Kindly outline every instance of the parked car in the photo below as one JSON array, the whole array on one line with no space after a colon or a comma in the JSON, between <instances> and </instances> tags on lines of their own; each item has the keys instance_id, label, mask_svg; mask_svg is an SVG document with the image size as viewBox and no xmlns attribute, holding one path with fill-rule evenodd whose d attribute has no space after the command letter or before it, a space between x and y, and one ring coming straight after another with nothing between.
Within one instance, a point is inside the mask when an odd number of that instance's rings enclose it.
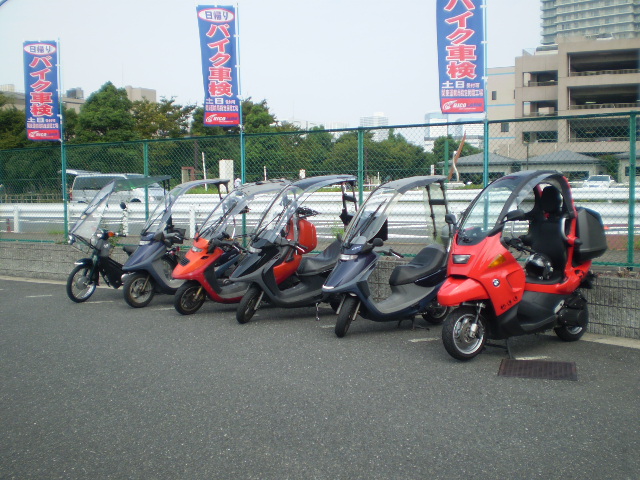
<instances>
[{"instance_id":1,"label":"parked car","mask_svg":"<svg viewBox=\"0 0 640 480\"><path fill-rule=\"evenodd\" d=\"M101 189L112 180L116 179L139 178L145 176L141 174L123 173L108 173L86 172L81 173L69 172L76 175L70 193L69 200L76 203L89 203ZM119 202L145 202L145 188L134 188L129 190L124 190L113 193L112 200ZM160 201L164 196L165 190L158 183L154 183L147 187L149 198L149 202L154 204Z\"/></svg>"},{"instance_id":2,"label":"parked car","mask_svg":"<svg viewBox=\"0 0 640 480\"><path fill-rule=\"evenodd\" d=\"M583 182L583 187L594 188L607 188L613 185L616 182L608 175L591 175L587 180Z\"/></svg>"}]
</instances>

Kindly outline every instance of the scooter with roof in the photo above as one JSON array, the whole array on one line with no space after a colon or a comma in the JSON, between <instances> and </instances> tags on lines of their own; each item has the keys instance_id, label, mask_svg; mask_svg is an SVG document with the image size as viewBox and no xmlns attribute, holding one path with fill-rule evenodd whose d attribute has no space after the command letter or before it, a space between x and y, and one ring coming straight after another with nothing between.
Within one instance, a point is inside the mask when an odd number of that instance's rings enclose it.
<instances>
[{"instance_id":1,"label":"scooter with roof","mask_svg":"<svg viewBox=\"0 0 640 480\"><path fill-rule=\"evenodd\" d=\"M445 215L449 213L444 176L419 176L392 181L381 185L371 193L345 232L339 261L323 285L325 296L339 297L338 313L334 332L339 337L344 337L353 321L359 316L376 322L399 321L406 319L413 321L416 315L421 315L430 324L441 324L449 309L438 304L436 295L446 276L446 248L449 236L444 220ZM382 248L385 242L402 241L402 230L416 230L416 219L424 219L419 221L418 232L428 232L424 239L430 243L420 250L409 263L396 266L389 277L390 293L388 298L377 301L373 296L369 278L378 265L379 258L383 255L404 258L402 254L395 251L390 247ZM443 236L436 222L436 208L448 233ZM394 239L389 239L389 221L393 222Z\"/></svg>"},{"instance_id":2,"label":"scooter with roof","mask_svg":"<svg viewBox=\"0 0 640 480\"><path fill-rule=\"evenodd\" d=\"M447 220L456 227L448 264L448 277L438 293L439 304L456 308L449 314L443 325L442 336L444 347L452 357L461 360L472 359L482 351L488 339L507 339L513 337L552 329L562 341L575 341L581 338L588 326L588 305L582 289L592 287L592 260L602 255L608 247L600 214L592 210L574 206L569 183L561 172L550 171L521 171L498 179L485 188L467 208L459 224L450 215ZM527 257L523 265L516 257L521 255Z\"/></svg>"},{"instance_id":3,"label":"scooter with roof","mask_svg":"<svg viewBox=\"0 0 640 480\"><path fill-rule=\"evenodd\" d=\"M122 267L123 273L123 296L128 305L135 308L141 308L148 305L156 294L174 294L184 281L172 278L172 273L179 260L179 247L184 241L186 229L175 227L173 223L173 216L174 210L181 197L196 188L203 186L211 186L217 188L217 199L219 203L228 191L229 180L219 179L206 179L187 182L180 184L167 193L149 217L142 229L140 239L139 246Z\"/></svg>"},{"instance_id":4,"label":"scooter with roof","mask_svg":"<svg viewBox=\"0 0 640 480\"><path fill-rule=\"evenodd\" d=\"M240 242L247 236L244 232L252 230L259 218L259 213L264 211L277 193L291 182L284 180L272 180L247 184L237 188L227 195L202 224L195 236L193 245L173 271L173 278L185 281L174 294L174 307L180 314L187 315L197 312L207 299L220 303L238 303L246 291L247 284L229 282L228 277L239 261L245 249Z\"/></svg>"},{"instance_id":5,"label":"scooter with roof","mask_svg":"<svg viewBox=\"0 0 640 480\"><path fill-rule=\"evenodd\" d=\"M284 188L266 210L251 237L248 253L230 277L231 281L248 283L249 287L239 303L236 318L239 323L248 323L258 309L263 298L273 306L283 308L294 308L319 304L322 298L322 285L338 259L341 241L336 239L316 255L307 255L317 247L318 239L315 225L307 219L319 213L305 204L314 193L323 188L340 185L342 208L338 218L342 226L347 225L352 217L347 204L352 204L353 212L357 209L355 193L355 177L351 175L329 175L302 179ZM346 192L349 186L352 193Z\"/></svg>"},{"instance_id":6,"label":"scooter with roof","mask_svg":"<svg viewBox=\"0 0 640 480\"><path fill-rule=\"evenodd\" d=\"M69 244L91 255L75 262L75 266L67 279L66 290L68 296L73 302L80 303L86 301L92 296L100 282L100 277L108 286L118 289L122 284L121 278L123 274L122 265L111 257L114 245L113 240L119 237L127 237L122 231L123 216L127 213L125 202L120 202L117 208L122 209L122 214L114 215L110 208L113 204L111 200L114 193L146 187L170 179L166 177L147 177L121 178L110 181L98 191L69 232ZM135 251L136 247L122 246L125 253L129 256ZM117 221L108 221L105 217L117 216Z\"/></svg>"}]
</instances>

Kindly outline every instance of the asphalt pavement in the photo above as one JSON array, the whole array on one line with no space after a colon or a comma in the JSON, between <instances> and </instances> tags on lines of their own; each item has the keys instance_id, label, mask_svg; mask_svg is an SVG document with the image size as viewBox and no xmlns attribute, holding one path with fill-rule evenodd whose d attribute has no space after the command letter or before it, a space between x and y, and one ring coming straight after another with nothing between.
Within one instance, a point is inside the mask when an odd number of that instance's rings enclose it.
<instances>
[{"instance_id":1,"label":"asphalt pavement","mask_svg":"<svg viewBox=\"0 0 640 480\"><path fill-rule=\"evenodd\" d=\"M121 291L100 287L88 302L76 305L67 298L63 282L20 281L0 276L0 479L511 479L637 479L640 475L640 342L592 336L575 343L563 343L551 334L520 337L510 343L515 358L576 362L578 381L503 377L496 375L506 351L491 347L468 363L449 358L440 341L441 326L413 329L408 321L400 325L357 320L343 340L334 336L335 317L329 308L320 308L320 321L315 321L315 309L261 309L250 323L242 326L235 321L235 306L206 303L197 314L184 317L174 311L172 296L157 296L147 308L133 309L124 302Z\"/></svg>"}]
</instances>

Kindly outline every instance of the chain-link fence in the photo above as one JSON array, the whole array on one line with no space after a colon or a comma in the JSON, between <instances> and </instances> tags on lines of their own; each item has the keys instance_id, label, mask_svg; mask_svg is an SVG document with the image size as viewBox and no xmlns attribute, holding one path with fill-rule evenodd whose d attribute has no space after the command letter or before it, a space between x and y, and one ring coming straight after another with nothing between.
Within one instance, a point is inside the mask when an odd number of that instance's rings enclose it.
<instances>
[{"instance_id":1,"label":"chain-link fence","mask_svg":"<svg viewBox=\"0 0 640 480\"><path fill-rule=\"evenodd\" d=\"M171 176L172 187L186 180L208 177L240 178L247 182L271 178L295 179L328 174L354 174L358 180L358 200L363 201L371 189L385 181L417 175L452 174L448 189L452 211L460 213L487 182L518 170L551 169L562 171L572 184L575 203L599 211L606 226L609 251L597 263L615 266L640 267L637 251L635 203L637 121L635 113L563 117L534 117L492 121L446 122L425 124L337 130L320 130L203 137L110 144L106 143L0 151L0 240L63 241L66 232L83 208L73 198L74 175L64 174L78 171L131 173ZM405 248L409 252L416 251L427 235L415 234L415 246ZM63 197L63 177L68 189ZM139 210L147 214L150 206Z\"/></svg>"}]
</instances>

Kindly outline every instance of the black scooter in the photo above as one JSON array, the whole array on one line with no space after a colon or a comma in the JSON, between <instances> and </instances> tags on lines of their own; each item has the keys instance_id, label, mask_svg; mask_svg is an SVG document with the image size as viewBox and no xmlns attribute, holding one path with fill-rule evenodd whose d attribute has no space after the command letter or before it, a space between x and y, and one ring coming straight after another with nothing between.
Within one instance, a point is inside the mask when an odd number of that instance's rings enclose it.
<instances>
[{"instance_id":1,"label":"black scooter","mask_svg":"<svg viewBox=\"0 0 640 480\"><path fill-rule=\"evenodd\" d=\"M432 243L423 248L408 264L395 266L389 279L391 295L387 298L377 302L373 297L368 280L378 263L381 254L403 259L403 255L390 248L381 248L389 237L389 216L394 222L394 232L401 232L416 226L403 227L401 223L415 223L416 218L430 218L433 226L432 239L448 244L449 228L445 226L446 235L438 237L434 207L443 206L442 219L448 212L445 185L446 178L442 176L421 176L392 181L382 185L372 192L346 231L339 261L322 288L326 298L340 298L335 333L338 337L345 337L352 321L358 316L378 322L413 320L416 315L421 315L428 323L441 324L448 313L448 308L440 306L436 299L438 290L446 278L446 248L442 244ZM417 205L430 208L425 212L418 212ZM426 197L424 202L415 202L423 193ZM427 231L428 224L418 230ZM402 233L396 233L401 242Z\"/></svg>"},{"instance_id":2,"label":"black scooter","mask_svg":"<svg viewBox=\"0 0 640 480\"><path fill-rule=\"evenodd\" d=\"M342 210L339 217L345 226L353 216L348 212L347 204L352 202L354 211L357 207L355 192L355 177L350 175L330 175L300 180L283 189L263 215L252 237L252 243L247 249L249 253L230 277L231 281L244 282L250 285L238 307L236 318L239 323L247 323L253 316L263 298L275 307L288 308L304 307L318 304L322 298L322 284L337 262L341 243L338 239L333 242L317 255L305 255L317 246L317 238L315 226L305 219L318 213L302 204L315 192L322 188L340 184L342 193ZM351 186L351 194L347 193L346 186Z\"/></svg>"}]
</instances>

